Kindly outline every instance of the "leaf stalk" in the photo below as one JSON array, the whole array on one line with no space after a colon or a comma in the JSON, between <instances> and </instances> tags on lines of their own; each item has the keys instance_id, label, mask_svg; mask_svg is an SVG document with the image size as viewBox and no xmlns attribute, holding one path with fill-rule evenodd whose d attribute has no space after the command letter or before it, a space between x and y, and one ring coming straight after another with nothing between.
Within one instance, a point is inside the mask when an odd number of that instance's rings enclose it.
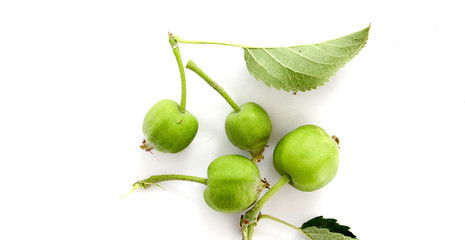
<instances>
[{"instance_id":1,"label":"leaf stalk","mask_svg":"<svg viewBox=\"0 0 465 240\"><path fill-rule=\"evenodd\" d=\"M263 48L258 46L253 46L238 44L224 42L208 41L189 40L183 39L176 35L171 36L178 42L182 43L191 44L208 44L221 45L237 47L244 48Z\"/></svg>"}]
</instances>

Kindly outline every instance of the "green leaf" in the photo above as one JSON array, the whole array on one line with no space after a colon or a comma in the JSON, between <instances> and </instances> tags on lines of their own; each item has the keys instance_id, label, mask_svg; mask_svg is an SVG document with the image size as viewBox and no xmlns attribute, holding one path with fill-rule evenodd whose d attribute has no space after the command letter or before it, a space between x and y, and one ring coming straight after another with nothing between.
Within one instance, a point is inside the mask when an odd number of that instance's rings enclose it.
<instances>
[{"instance_id":1,"label":"green leaf","mask_svg":"<svg viewBox=\"0 0 465 240\"><path fill-rule=\"evenodd\" d=\"M312 45L305 45L289 47L267 48L252 48L244 47L244 56L248 70L255 78L262 81L268 86L287 91L304 91L311 90L323 85L341 68L354 57L355 57L367 42L370 25L368 27L360 31L335 39Z\"/></svg>"},{"instance_id":2,"label":"green leaf","mask_svg":"<svg viewBox=\"0 0 465 240\"><path fill-rule=\"evenodd\" d=\"M307 235L310 239L315 240L353 240L356 238L352 238L339 233L335 233L331 232L327 229L323 228L311 227L307 227L309 228L302 229L303 233Z\"/></svg>"},{"instance_id":3,"label":"green leaf","mask_svg":"<svg viewBox=\"0 0 465 240\"><path fill-rule=\"evenodd\" d=\"M331 232L335 233L339 233L352 238L356 238L356 236L351 232L349 231L350 227L338 224L336 219L328 218L323 218L323 216L319 216L312 219L306 222L302 225L301 229L303 229L311 227L323 228L327 229Z\"/></svg>"}]
</instances>

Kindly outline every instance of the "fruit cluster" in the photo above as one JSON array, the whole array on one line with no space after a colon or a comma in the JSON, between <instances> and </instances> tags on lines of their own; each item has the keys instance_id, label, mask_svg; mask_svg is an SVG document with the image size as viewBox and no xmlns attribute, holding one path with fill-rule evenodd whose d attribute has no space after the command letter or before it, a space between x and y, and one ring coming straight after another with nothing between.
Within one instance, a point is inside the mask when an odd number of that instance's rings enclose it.
<instances>
[{"instance_id":1,"label":"fruit cluster","mask_svg":"<svg viewBox=\"0 0 465 240\"><path fill-rule=\"evenodd\" d=\"M156 175L135 183L132 190L149 187L163 181L172 180L180 180L197 182L206 185L203 196L207 205L218 212L227 213L237 213L249 209L243 216L240 223L242 229L243 239L251 239L252 234L263 206L280 188L288 183L298 190L307 192L319 189L326 185L335 177L339 162L339 149L338 142L327 134L322 128L314 125L305 125L297 128L286 135L278 142L273 153L273 166L282 177L271 189L268 182L261 178L257 163L264 159L263 152L269 140L272 129L272 125L269 115L258 103L249 102L239 106L231 99L224 89L200 69L193 61L189 61L185 67L196 73L218 92L231 106L233 110L225 119L225 131L230 142L239 148L250 153L251 159L238 155L229 155L221 156L212 161L209 165L206 178L172 174L164 175ZM170 34L170 42L180 70L183 94L181 105L170 99L161 100L149 109L144 119L142 128L145 138L141 148L147 151L154 150L167 153L177 153L189 146L196 136L198 129L198 120L185 109L185 74L177 43ZM266 188L270 189L260 198L262 191Z\"/></svg>"}]
</instances>

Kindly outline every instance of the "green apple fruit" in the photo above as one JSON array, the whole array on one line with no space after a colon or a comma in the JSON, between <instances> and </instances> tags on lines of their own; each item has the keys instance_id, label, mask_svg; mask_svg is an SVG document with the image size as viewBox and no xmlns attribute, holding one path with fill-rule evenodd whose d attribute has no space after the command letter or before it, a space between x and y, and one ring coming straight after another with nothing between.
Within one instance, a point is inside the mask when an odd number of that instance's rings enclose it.
<instances>
[{"instance_id":1,"label":"green apple fruit","mask_svg":"<svg viewBox=\"0 0 465 240\"><path fill-rule=\"evenodd\" d=\"M298 190L305 191L313 191L321 188L329 183L335 176L337 172L339 161L339 151L338 144L320 127L313 125L304 125L290 132L279 141L273 153L273 165L280 175L287 174L292 178L289 183Z\"/></svg>"},{"instance_id":2,"label":"green apple fruit","mask_svg":"<svg viewBox=\"0 0 465 240\"><path fill-rule=\"evenodd\" d=\"M196 135L198 128L198 121L191 113L187 112L182 113L178 104L172 100L167 99L157 102L146 114L143 123L143 132L145 139L141 148L147 151L154 149L161 152L170 153L176 153L181 151L187 147L193 140Z\"/></svg>"},{"instance_id":3,"label":"green apple fruit","mask_svg":"<svg viewBox=\"0 0 465 240\"><path fill-rule=\"evenodd\" d=\"M225 123L225 128L227 136L231 143L241 149L250 152L255 163L263 158L263 152L269 140L272 129L271 121L266 111L259 105L255 103L249 102L241 106L239 112L233 111L227 117Z\"/></svg>"},{"instance_id":4,"label":"green apple fruit","mask_svg":"<svg viewBox=\"0 0 465 240\"><path fill-rule=\"evenodd\" d=\"M204 192L204 199L208 206L217 211L224 213L235 213L245 210L254 204L257 200L261 191L268 186L266 182L262 181L260 177L260 173L258 167L248 158L238 155L226 155L218 158L211 162L208 168L207 173L208 178L207 183L207 187Z\"/></svg>"}]
</instances>

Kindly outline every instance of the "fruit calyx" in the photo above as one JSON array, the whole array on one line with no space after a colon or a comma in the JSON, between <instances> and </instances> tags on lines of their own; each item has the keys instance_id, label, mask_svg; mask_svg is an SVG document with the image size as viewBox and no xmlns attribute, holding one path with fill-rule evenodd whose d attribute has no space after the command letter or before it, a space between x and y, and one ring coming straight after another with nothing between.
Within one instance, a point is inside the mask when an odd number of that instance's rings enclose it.
<instances>
[{"instance_id":1,"label":"fruit calyx","mask_svg":"<svg viewBox=\"0 0 465 240\"><path fill-rule=\"evenodd\" d=\"M153 154L152 150L154 149L154 146L149 142L145 139L142 141L142 145L140 145L140 148L152 154Z\"/></svg>"},{"instance_id":2,"label":"fruit calyx","mask_svg":"<svg viewBox=\"0 0 465 240\"><path fill-rule=\"evenodd\" d=\"M254 151L249 151L249 153L250 153L252 157L252 161L255 163L262 162L260 161L264 159L263 153L265 149L265 147L262 148Z\"/></svg>"}]
</instances>

